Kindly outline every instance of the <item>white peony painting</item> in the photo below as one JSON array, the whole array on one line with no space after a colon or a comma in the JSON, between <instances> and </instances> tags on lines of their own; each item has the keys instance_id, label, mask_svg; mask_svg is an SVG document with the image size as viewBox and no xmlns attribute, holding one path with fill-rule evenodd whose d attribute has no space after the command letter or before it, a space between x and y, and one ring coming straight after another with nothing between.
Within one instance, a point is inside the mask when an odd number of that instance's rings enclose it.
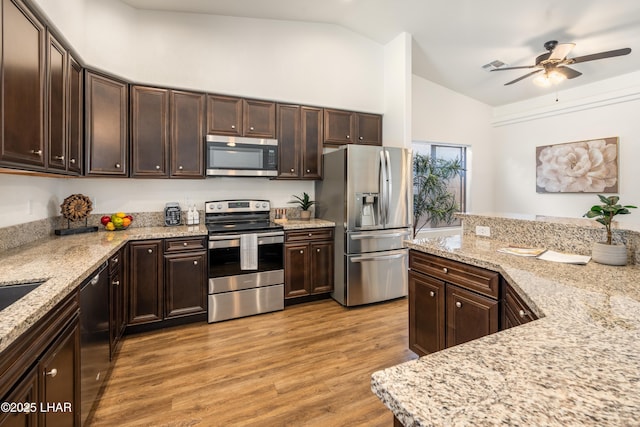
<instances>
[{"instance_id":1,"label":"white peony painting","mask_svg":"<svg viewBox=\"0 0 640 427\"><path fill-rule=\"evenodd\" d=\"M618 137L599 139L536 147L536 192L541 193L618 193Z\"/></svg>"}]
</instances>

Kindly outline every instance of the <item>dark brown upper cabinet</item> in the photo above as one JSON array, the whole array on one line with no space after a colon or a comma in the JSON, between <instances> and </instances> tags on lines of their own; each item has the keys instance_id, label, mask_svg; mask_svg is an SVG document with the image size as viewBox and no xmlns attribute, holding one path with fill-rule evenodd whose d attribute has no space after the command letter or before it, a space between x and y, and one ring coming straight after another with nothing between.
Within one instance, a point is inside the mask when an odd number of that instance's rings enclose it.
<instances>
[{"instance_id":1,"label":"dark brown upper cabinet","mask_svg":"<svg viewBox=\"0 0 640 427\"><path fill-rule=\"evenodd\" d=\"M128 143L127 139L128 131L128 86L125 82L90 71L86 71L85 80L85 142L86 151L85 174L92 176L126 177L128 173Z\"/></svg>"},{"instance_id":2,"label":"dark brown upper cabinet","mask_svg":"<svg viewBox=\"0 0 640 427\"><path fill-rule=\"evenodd\" d=\"M240 98L216 95L207 95L207 133L234 136L260 137L263 138L275 138L276 134L276 106L274 102L269 101L249 100Z\"/></svg>"},{"instance_id":3,"label":"dark brown upper cabinet","mask_svg":"<svg viewBox=\"0 0 640 427\"><path fill-rule=\"evenodd\" d=\"M83 106L83 90L84 86L83 73L83 69L79 63L70 55L68 55L69 62L68 67L68 114L67 121L68 125L67 134L68 135L67 144L68 151L67 158L67 170L73 174L82 174L83 158L83 132L84 124L83 115L84 111Z\"/></svg>"},{"instance_id":4,"label":"dark brown upper cabinet","mask_svg":"<svg viewBox=\"0 0 640 427\"><path fill-rule=\"evenodd\" d=\"M46 79L45 74L46 30L44 26L27 8L21 0L2 0L1 24L2 34L2 63L0 83L0 103L2 124L0 142L0 163L8 167L25 166L30 169L45 169L47 157L45 139L45 107Z\"/></svg>"},{"instance_id":5,"label":"dark brown upper cabinet","mask_svg":"<svg viewBox=\"0 0 640 427\"><path fill-rule=\"evenodd\" d=\"M169 90L140 86L131 86L131 177L169 177L169 120Z\"/></svg>"},{"instance_id":6,"label":"dark brown upper cabinet","mask_svg":"<svg viewBox=\"0 0 640 427\"><path fill-rule=\"evenodd\" d=\"M170 98L170 110L171 114L170 127L171 166L169 175L173 178L204 178L204 152L205 118L206 99L204 94L180 91L171 91Z\"/></svg>"},{"instance_id":7,"label":"dark brown upper cabinet","mask_svg":"<svg viewBox=\"0 0 640 427\"><path fill-rule=\"evenodd\" d=\"M61 171L66 171L68 158L67 151L67 115L68 55L66 49L49 32L47 34L47 117L48 169L53 169Z\"/></svg>"},{"instance_id":8,"label":"dark brown upper cabinet","mask_svg":"<svg viewBox=\"0 0 640 427\"><path fill-rule=\"evenodd\" d=\"M362 144L369 145L382 145L382 116L380 115L354 112L341 110L329 109L324 109L324 143L328 145Z\"/></svg>"},{"instance_id":9,"label":"dark brown upper cabinet","mask_svg":"<svg viewBox=\"0 0 640 427\"><path fill-rule=\"evenodd\" d=\"M322 156L323 134L322 124L323 118L323 110L319 108L279 104L277 112L278 119L279 167L278 179L322 179Z\"/></svg>"}]
</instances>

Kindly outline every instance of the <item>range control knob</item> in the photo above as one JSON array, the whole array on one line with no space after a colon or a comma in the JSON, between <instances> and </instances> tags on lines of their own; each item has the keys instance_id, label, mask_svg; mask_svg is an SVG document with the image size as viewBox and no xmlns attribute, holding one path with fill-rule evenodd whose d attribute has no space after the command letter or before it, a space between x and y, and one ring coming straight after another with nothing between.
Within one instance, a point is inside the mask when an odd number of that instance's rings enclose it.
<instances>
[{"instance_id":1,"label":"range control knob","mask_svg":"<svg viewBox=\"0 0 640 427\"><path fill-rule=\"evenodd\" d=\"M218 209L222 209L222 204L219 204L215 207Z\"/></svg>"},{"instance_id":2,"label":"range control knob","mask_svg":"<svg viewBox=\"0 0 640 427\"><path fill-rule=\"evenodd\" d=\"M267 203L262 203L262 208L266 209L267 207Z\"/></svg>"},{"instance_id":3,"label":"range control knob","mask_svg":"<svg viewBox=\"0 0 640 427\"><path fill-rule=\"evenodd\" d=\"M256 203L255 206L257 208L261 207L260 206L260 203Z\"/></svg>"}]
</instances>

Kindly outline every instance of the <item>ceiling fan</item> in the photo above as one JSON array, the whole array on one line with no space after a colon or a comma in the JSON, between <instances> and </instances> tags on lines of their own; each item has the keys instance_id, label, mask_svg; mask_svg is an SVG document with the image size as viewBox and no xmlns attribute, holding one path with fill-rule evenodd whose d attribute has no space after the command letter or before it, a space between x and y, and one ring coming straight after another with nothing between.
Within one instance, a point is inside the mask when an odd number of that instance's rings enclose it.
<instances>
[{"instance_id":1,"label":"ceiling fan","mask_svg":"<svg viewBox=\"0 0 640 427\"><path fill-rule=\"evenodd\" d=\"M583 74L565 65L567 65L613 57L626 55L631 52L631 48L624 48L571 58L566 57L576 44L572 43L559 43L555 40L545 42L543 47L549 51L536 57L535 65L498 68L493 69L490 71L499 71L519 69L537 69L505 84L505 86L518 82L537 73L544 72L536 82L543 85L547 85L552 82L556 83L565 79L573 79Z\"/></svg>"}]
</instances>

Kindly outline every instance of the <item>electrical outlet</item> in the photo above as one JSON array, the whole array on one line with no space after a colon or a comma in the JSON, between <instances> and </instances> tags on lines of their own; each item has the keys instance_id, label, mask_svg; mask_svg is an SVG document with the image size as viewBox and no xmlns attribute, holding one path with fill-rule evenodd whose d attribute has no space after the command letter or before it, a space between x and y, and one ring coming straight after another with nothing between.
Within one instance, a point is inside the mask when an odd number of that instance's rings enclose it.
<instances>
[{"instance_id":1,"label":"electrical outlet","mask_svg":"<svg viewBox=\"0 0 640 427\"><path fill-rule=\"evenodd\" d=\"M491 237L490 236L490 227L486 226L476 226L475 232L477 236Z\"/></svg>"}]
</instances>

